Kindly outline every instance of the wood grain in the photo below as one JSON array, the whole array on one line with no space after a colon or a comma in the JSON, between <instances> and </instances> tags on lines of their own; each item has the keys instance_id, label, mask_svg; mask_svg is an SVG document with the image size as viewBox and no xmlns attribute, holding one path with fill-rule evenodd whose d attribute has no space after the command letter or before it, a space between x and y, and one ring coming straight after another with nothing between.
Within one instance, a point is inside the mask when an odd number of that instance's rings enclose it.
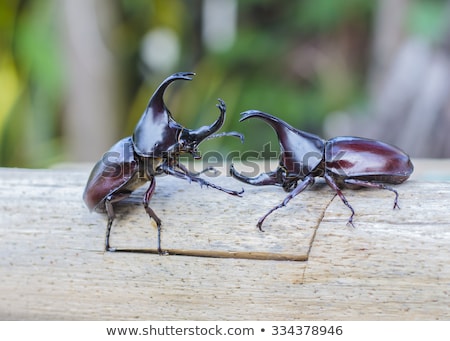
<instances>
[{"instance_id":1,"label":"wood grain","mask_svg":"<svg viewBox=\"0 0 450 341\"><path fill-rule=\"evenodd\" d=\"M246 187L242 199L169 177L159 177L151 206L163 221L162 244L172 255L160 256L152 253L156 246L156 230L140 204L144 188L123 204L117 205L117 218L112 229L111 244L115 247L146 252L103 252L106 216L89 212L80 198L91 166L81 165L77 168L44 170L0 169L0 266L2 277L0 284L0 319L51 320L128 320L137 319L160 320L251 320L372 319L397 320L450 318L450 216L447 205L450 200L450 182L425 182L417 178L398 186L401 210L392 210L393 198L391 192L374 190L344 191L355 210L355 228L345 225L350 212L327 186L319 183L270 216L266 222L265 232L259 232L255 225L258 218L287 195L279 187ZM242 185L223 174L207 180L229 188L239 189ZM427 160L417 161L417 169L426 169ZM450 171L450 161L443 165Z\"/></svg>"}]
</instances>

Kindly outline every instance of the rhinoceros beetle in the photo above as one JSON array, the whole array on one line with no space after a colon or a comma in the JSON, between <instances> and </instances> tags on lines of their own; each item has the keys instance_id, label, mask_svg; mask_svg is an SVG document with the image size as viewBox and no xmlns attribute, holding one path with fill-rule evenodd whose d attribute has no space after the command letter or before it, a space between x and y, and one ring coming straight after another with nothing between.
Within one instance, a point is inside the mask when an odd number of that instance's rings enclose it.
<instances>
[{"instance_id":1,"label":"rhinoceros beetle","mask_svg":"<svg viewBox=\"0 0 450 341\"><path fill-rule=\"evenodd\" d=\"M149 206L149 202L154 192L156 184L155 177L162 174L166 174L190 181L196 182L203 186L210 187L235 196L241 196L243 191L236 191L223 188L198 177L199 173L192 173L183 165L179 161L180 154L190 154L196 159L201 158L197 147L203 140L224 136L234 136L240 138L243 142L243 136L236 132L228 132L215 134L223 125L226 113L225 103L220 99L218 106L220 114L216 121L209 126L204 126L194 130L188 129L176 122L164 102L163 97L165 91L169 84L176 80L191 80L194 73L184 72L171 75L163 81L151 97L145 110L135 128L133 135L122 139L113 146L94 167L87 182L83 196L84 201L90 210L101 211L106 211L108 219L105 242L105 250L114 251L109 242L111 227L115 216L113 204L130 196L133 191L150 181L150 185L144 195L143 204L146 212L156 223L158 231L158 251L161 255L161 220Z\"/></svg>"},{"instance_id":2,"label":"rhinoceros beetle","mask_svg":"<svg viewBox=\"0 0 450 341\"><path fill-rule=\"evenodd\" d=\"M385 183L399 184L405 181L413 171L413 165L408 155L398 148L383 142L359 137L336 137L327 141L316 135L299 130L280 119L269 114L255 110L251 110L241 113L241 121L251 118L259 118L269 124L276 132L280 146L280 161L277 170L252 177L247 177L235 170L232 164L229 171L233 177L245 183L253 185L272 185L281 186L285 191L290 193L280 204L274 207L258 220L257 226L261 231L264 220L274 211L286 205L292 199L315 182L315 177L323 177L328 185L334 190L346 206L350 209L351 213L348 223L353 226L353 219L355 212L341 191L342 187L354 189L365 187L389 190L395 194L394 209L398 207L398 192L391 187L385 185Z\"/></svg>"}]
</instances>

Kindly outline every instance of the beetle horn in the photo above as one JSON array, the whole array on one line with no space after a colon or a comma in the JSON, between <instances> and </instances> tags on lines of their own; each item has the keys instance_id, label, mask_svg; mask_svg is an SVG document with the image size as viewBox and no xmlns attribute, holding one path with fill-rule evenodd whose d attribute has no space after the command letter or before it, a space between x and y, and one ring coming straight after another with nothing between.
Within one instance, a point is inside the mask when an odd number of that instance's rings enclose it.
<instances>
[{"instance_id":1,"label":"beetle horn","mask_svg":"<svg viewBox=\"0 0 450 341\"><path fill-rule=\"evenodd\" d=\"M225 115L227 108L224 101L219 98L219 104L215 105L219 108L220 112L219 116L215 122L209 126L204 126L194 130L189 131L189 135L191 136L191 140L196 141L199 143L204 140L208 140L213 138L225 136L232 136L239 137L243 141L243 136L236 132L229 132L217 134L213 134L221 128L225 119Z\"/></svg>"},{"instance_id":2,"label":"beetle horn","mask_svg":"<svg viewBox=\"0 0 450 341\"><path fill-rule=\"evenodd\" d=\"M297 144L299 143L303 145L308 144L313 144L315 148L306 150L314 150L317 148L322 149L324 144L324 140L316 135L299 130L293 127L284 121L267 113L255 110L250 110L241 113L241 117L240 122L255 117L259 118L270 124L277 134L282 151L289 151L298 150L300 146Z\"/></svg>"},{"instance_id":3,"label":"beetle horn","mask_svg":"<svg viewBox=\"0 0 450 341\"><path fill-rule=\"evenodd\" d=\"M195 76L195 73L191 72L180 72L171 75L164 80L157 89L154 93L150 99L146 110L145 115L149 109L153 109L153 115L163 114L163 111L167 111L167 108L165 106L163 97L164 93L167 88L173 81L182 79L185 80L192 80L192 76ZM169 114L170 116L170 111Z\"/></svg>"},{"instance_id":4,"label":"beetle horn","mask_svg":"<svg viewBox=\"0 0 450 341\"><path fill-rule=\"evenodd\" d=\"M262 173L256 176L252 177L248 177L243 174L236 171L232 163L229 171L231 176L240 181L252 185L260 186L267 185L274 185L281 186L283 182L280 172L276 171L272 172Z\"/></svg>"},{"instance_id":5,"label":"beetle horn","mask_svg":"<svg viewBox=\"0 0 450 341\"><path fill-rule=\"evenodd\" d=\"M262 119L272 127L277 134L281 151L281 160L288 173L299 174L306 175L320 163L323 153L325 141L319 136L296 129L284 121L267 113L255 110L250 110L242 113L240 121L255 117Z\"/></svg>"},{"instance_id":6,"label":"beetle horn","mask_svg":"<svg viewBox=\"0 0 450 341\"><path fill-rule=\"evenodd\" d=\"M268 123L274 129L278 136L280 143L283 147L288 147L285 145L289 137L290 132L298 136L298 138L302 138L314 141L317 141L318 145L323 144L323 139L316 135L299 130L293 127L284 121L278 118L267 113L256 110L250 110L241 113L241 117L240 122L241 122L249 118L256 117L261 119Z\"/></svg>"},{"instance_id":7,"label":"beetle horn","mask_svg":"<svg viewBox=\"0 0 450 341\"><path fill-rule=\"evenodd\" d=\"M164 146L165 141L161 140L163 136L167 137L173 134L173 139L176 139L176 133L177 129L182 128L172 117L171 113L165 105L163 96L166 89L173 81L181 79L186 80L191 80L195 73L191 72L180 72L172 75L164 80L153 94L142 116L137 124L133 134L133 141L136 152L140 155L148 156L154 154L159 154L160 151L164 151L168 146Z\"/></svg>"},{"instance_id":8,"label":"beetle horn","mask_svg":"<svg viewBox=\"0 0 450 341\"><path fill-rule=\"evenodd\" d=\"M219 116L214 123L208 126L204 126L197 129L182 129L181 134L179 140L183 142L185 152L189 152L196 158L200 158L197 147L203 141L219 137L228 136L239 137L242 143L245 137L239 133L234 131L230 132L216 133L222 126L224 122L225 118L226 110L226 106L224 101L218 98L219 104L215 105L219 108L220 112Z\"/></svg>"},{"instance_id":9,"label":"beetle horn","mask_svg":"<svg viewBox=\"0 0 450 341\"><path fill-rule=\"evenodd\" d=\"M198 134L203 136L199 138L201 139L206 138L210 136L219 130L222 126L225 120L226 112L226 106L225 102L221 99L219 97L218 102L220 103L216 105L220 112L219 116L216 120L216 121L206 128L207 127L203 127L204 131ZM202 128L198 129L201 130Z\"/></svg>"}]
</instances>

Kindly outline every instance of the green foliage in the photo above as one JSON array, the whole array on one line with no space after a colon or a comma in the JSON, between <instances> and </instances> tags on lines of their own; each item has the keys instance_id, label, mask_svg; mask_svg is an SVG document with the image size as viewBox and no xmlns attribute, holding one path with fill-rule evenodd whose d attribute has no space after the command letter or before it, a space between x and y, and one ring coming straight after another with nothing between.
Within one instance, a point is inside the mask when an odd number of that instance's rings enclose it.
<instances>
[{"instance_id":1,"label":"green foliage","mask_svg":"<svg viewBox=\"0 0 450 341\"><path fill-rule=\"evenodd\" d=\"M448 30L448 14L446 10L443 10L443 5L445 5L446 1L440 0L416 0L412 2L409 13L409 30L414 34L423 37L432 43L442 39L442 35L447 28Z\"/></svg>"},{"instance_id":2,"label":"green foliage","mask_svg":"<svg viewBox=\"0 0 450 341\"><path fill-rule=\"evenodd\" d=\"M62 76L61 57L58 44L55 10L52 1L31 2L19 7L18 2L10 1L2 3L0 11L5 19L11 26L7 27L8 37L1 41L3 52L0 56L0 74L1 88L7 92L7 99L0 108L0 165L7 166L19 166L40 167L49 165L59 158L61 152L58 134L58 116L62 102Z\"/></svg>"},{"instance_id":3,"label":"green foliage","mask_svg":"<svg viewBox=\"0 0 450 341\"><path fill-rule=\"evenodd\" d=\"M273 131L254 121L238 124L240 112L250 109L257 109L277 115L297 127L320 134L323 121L328 113L345 109L364 102L366 75L369 64L373 16L378 2L363 0L319 0L282 1L256 0L239 1L236 39L230 49L220 52L211 52L202 44L201 29L201 0L109 0L116 24L110 30L103 32L105 43L115 58L123 92L118 95L124 104L122 137L130 134L154 89L167 74L145 68L140 56L142 38L151 30L160 27L170 28L176 33L181 44L181 57L172 71L194 71L198 74L192 82L175 84L167 93L166 100L176 119L186 126L192 128L211 123L217 116L217 97L223 98L227 104L227 119L224 129L242 131L247 137L244 146L230 137L206 142L203 148L223 151L255 149L260 150L267 141L276 141ZM65 98L64 47L58 34L61 29L57 0L31 1L12 0L0 2L0 85L2 92L0 99L0 166L42 167L62 159L64 138L60 129ZM423 35L435 42L445 27L444 1L415 0L408 14L411 33Z\"/></svg>"},{"instance_id":4,"label":"green foliage","mask_svg":"<svg viewBox=\"0 0 450 341\"><path fill-rule=\"evenodd\" d=\"M361 20L366 14L370 14L376 5L376 1L358 0L347 0L343 1L327 0L313 1L315 0L304 0L297 2L296 11L295 9L296 19L296 25L299 29L313 33L328 33L337 28L344 23L350 20Z\"/></svg>"}]
</instances>

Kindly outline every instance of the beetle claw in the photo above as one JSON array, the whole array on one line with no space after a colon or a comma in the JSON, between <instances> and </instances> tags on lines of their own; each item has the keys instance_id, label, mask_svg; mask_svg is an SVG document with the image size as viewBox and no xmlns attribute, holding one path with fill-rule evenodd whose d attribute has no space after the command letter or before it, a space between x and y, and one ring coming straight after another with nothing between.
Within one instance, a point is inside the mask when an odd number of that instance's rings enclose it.
<instances>
[{"instance_id":1,"label":"beetle claw","mask_svg":"<svg viewBox=\"0 0 450 341\"><path fill-rule=\"evenodd\" d=\"M398 208L396 209L400 209L400 206L398 204L398 195L397 191L394 190L395 196L394 204L393 209Z\"/></svg>"},{"instance_id":2,"label":"beetle claw","mask_svg":"<svg viewBox=\"0 0 450 341\"><path fill-rule=\"evenodd\" d=\"M258 221L257 225L256 225L260 232L264 232L266 231L262 229L262 225L263 221Z\"/></svg>"},{"instance_id":3,"label":"beetle claw","mask_svg":"<svg viewBox=\"0 0 450 341\"><path fill-rule=\"evenodd\" d=\"M353 216L350 218L349 219L347 222L347 225L352 226L350 227L355 228L355 226L353 222Z\"/></svg>"},{"instance_id":4,"label":"beetle claw","mask_svg":"<svg viewBox=\"0 0 450 341\"><path fill-rule=\"evenodd\" d=\"M168 256L169 254L170 253L166 250L164 250L158 249L158 254L161 256Z\"/></svg>"}]
</instances>

